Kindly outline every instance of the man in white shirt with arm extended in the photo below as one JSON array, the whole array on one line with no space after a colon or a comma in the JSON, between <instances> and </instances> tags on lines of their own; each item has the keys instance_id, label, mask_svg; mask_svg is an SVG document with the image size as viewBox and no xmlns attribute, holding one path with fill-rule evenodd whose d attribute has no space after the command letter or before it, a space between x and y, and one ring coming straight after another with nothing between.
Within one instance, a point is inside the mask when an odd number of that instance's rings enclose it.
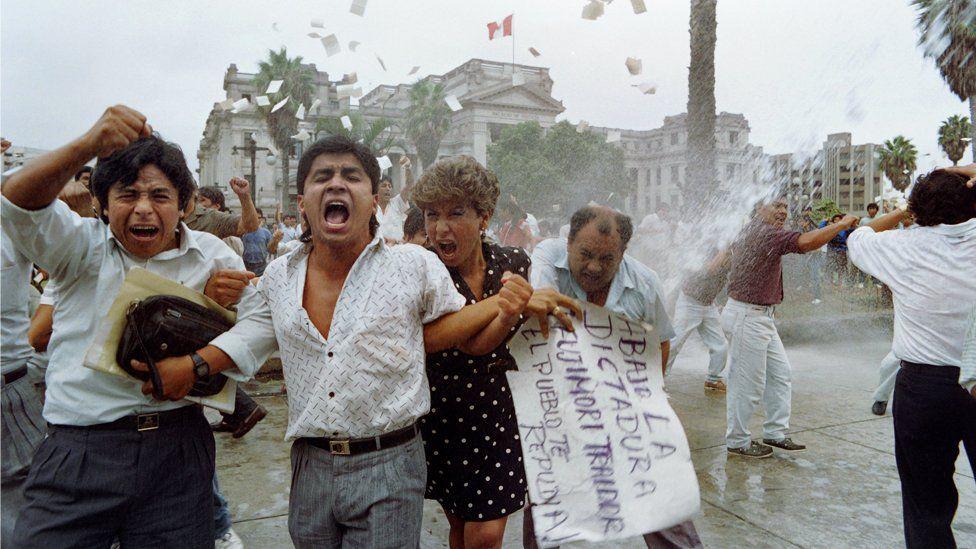
<instances>
[{"instance_id":1,"label":"man in white shirt with arm extended","mask_svg":"<svg viewBox=\"0 0 976 549\"><path fill-rule=\"evenodd\" d=\"M896 461L901 481L905 535L907 547L955 547L951 524L958 505L958 493L953 478L960 442L964 443L970 463L976 470L976 380L970 378L971 372L962 372L963 348L976 300L976 189L966 183L976 175L976 164L961 168L938 169L918 179L909 198L908 211L899 209L874 220L848 237L849 259L860 269L891 288L894 304L894 333L892 351L902 364L895 383L893 415ZM913 214L918 227L909 231L890 230Z\"/></svg>"},{"instance_id":2,"label":"man in white shirt with arm extended","mask_svg":"<svg viewBox=\"0 0 976 549\"><path fill-rule=\"evenodd\" d=\"M57 321L50 345L44 418L50 423L50 433L37 450L24 490L25 503L15 527L14 547L108 547L117 539L124 546L213 547L212 479L214 472L214 441L201 408L186 401L156 402L141 392L139 382L83 367L82 360L130 268L139 266L202 292L213 270L244 268L241 260L218 238L189 230L181 221L195 184L180 149L154 135L144 116L128 107L111 107L87 133L65 146L28 163L4 184L0 225L19 253L49 272L59 282ZM93 157L99 158L91 183L103 219L81 219L56 198L69 177ZM241 311L258 295L249 288L242 299ZM226 373L243 380L254 371L246 370ZM207 375L202 369L190 370L191 385L196 375Z\"/></svg>"},{"instance_id":3,"label":"man in white shirt with arm extended","mask_svg":"<svg viewBox=\"0 0 976 549\"><path fill-rule=\"evenodd\" d=\"M332 136L312 144L302 155L298 169L299 207L308 225L306 244L271 263L257 286L264 303L198 354L219 357L212 365L217 371L233 366L253 368L278 348L289 392L289 422L286 437L292 444L292 488L289 507L289 533L297 548L342 547L398 548L419 546L426 472L424 452L416 421L430 410L430 393L425 371L425 354L456 347L463 350L511 329L531 300L540 301L524 279L511 275L499 295L466 307L443 263L433 253L410 243L390 247L378 232L375 215L380 169L369 148L341 136ZM164 360L158 365L166 387L188 390L189 357ZM555 298L546 298L547 303L530 309L544 316L557 305Z\"/></svg>"}]
</instances>

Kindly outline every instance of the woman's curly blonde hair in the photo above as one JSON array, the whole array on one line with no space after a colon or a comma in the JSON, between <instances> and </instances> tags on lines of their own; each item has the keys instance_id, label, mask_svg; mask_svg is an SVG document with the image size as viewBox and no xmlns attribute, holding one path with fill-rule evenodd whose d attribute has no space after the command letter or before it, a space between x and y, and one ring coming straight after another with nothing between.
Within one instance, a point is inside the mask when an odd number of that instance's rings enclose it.
<instances>
[{"instance_id":1,"label":"woman's curly blonde hair","mask_svg":"<svg viewBox=\"0 0 976 549\"><path fill-rule=\"evenodd\" d=\"M495 174L483 166L471 156L462 155L437 161L425 171L412 190L411 198L418 207L425 210L445 201L455 201L471 205L480 215L493 214L500 191L498 179Z\"/></svg>"}]
</instances>

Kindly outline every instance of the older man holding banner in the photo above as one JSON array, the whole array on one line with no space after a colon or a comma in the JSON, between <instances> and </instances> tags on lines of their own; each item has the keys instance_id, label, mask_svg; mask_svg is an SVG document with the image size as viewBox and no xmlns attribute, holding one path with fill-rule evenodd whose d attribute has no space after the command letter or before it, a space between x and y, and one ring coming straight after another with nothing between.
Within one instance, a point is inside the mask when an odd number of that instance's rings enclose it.
<instances>
[{"instance_id":1,"label":"older man holding banner","mask_svg":"<svg viewBox=\"0 0 976 549\"><path fill-rule=\"evenodd\" d=\"M643 534L648 547L698 548L703 546L690 518L701 508L698 485L684 432L662 389L669 339L675 335L664 307L659 279L654 272L624 254L633 229L629 217L604 207L586 206L571 218L569 238L544 241L533 252L531 282L534 288L550 287L587 303L573 333L557 327L547 342L540 331L527 323L509 343L520 370L507 373L516 407L532 506L525 511L524 547L552 547L564 542L612 540Z\"/></svg>"}]
</instances>

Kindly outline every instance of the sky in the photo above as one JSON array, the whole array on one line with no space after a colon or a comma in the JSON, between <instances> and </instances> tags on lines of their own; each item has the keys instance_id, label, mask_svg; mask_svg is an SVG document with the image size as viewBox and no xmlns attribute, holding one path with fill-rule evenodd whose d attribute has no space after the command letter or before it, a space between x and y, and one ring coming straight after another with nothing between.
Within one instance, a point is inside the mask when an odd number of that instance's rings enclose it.
<instances>
[{"instance_id":1,"label":"sky","mask_svg":"<svg viewBox=\"0 0 976 549\"><path fill-rule=\"evenodd\" d=\"M0 0L0 132L16 145L52 149L85 132L109 105L124 103L146 114L154 128L182 147L195 170L197 146L213 103L224 99L222 79L229 64L251 73L270 48L284 47L336 78L355 70L366 91L378 84L411 83L410 68L420 65L419 75L442 74L472 58L511 61L513 38L487 40L486 24L514 13L514 52L517 63L549 67L554 83L552 94L567 107L559 119L586 120L592 125L640 129L660 127L665 116L686 112L689 56L688 0L646 0L647 13L635 15L628 0L614 0L597 22L580 18L584 0L368 0L364 18L349 13L350 0L289 0L285 2L170 0L84 1ZM939 123L952 114L968 115L968 106L949 92L932 61L925 59L916 44L915 15L907 0L718 0L716 64L717 110L744 114L751 125L750 142L771 154L817 149L829 133L852 132L854 143L878 143L900 134L910 137L920 150L920 170L947 163L936 142ZM329 58L319 41L305 36L312 31L337 34L344 52ZM623 64L628 56L643 59L643 75L631 76ZM657 84L657 94L643 95L630 85L648 80ZM313 17L325 21L325 31L309 27ZM351 39L363 43L354 54L345 48ZM527 52L531 45L543 54L537 59ZM382 57L389 71L383 71L373 55Z\"/></svg>"}]
</instances>

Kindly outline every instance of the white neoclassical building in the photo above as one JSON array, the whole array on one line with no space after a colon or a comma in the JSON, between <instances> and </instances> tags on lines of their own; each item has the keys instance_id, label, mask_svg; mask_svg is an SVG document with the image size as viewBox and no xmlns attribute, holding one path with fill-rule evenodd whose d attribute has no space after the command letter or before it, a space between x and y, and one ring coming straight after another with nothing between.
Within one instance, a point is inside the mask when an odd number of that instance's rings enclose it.
<instances>
[{"instance_id":1,"label":"white neoclassical building","mask_svg":"<svg viewBox=\"0 0 976 549\"><path fill-rule=\"evenodd\" d=\"M486 164L489 145L505 126L535 120L545 128L554 124L565 108L551 93L553 83L547 68L473 59L442 75L428 75L424 79L443 84L446 94L457 97L463 108L454 113L450 130L442 142L440 156L467 154ZM269 215L274 206L281 178L281 167L261 114L254 108L235 113L216 104L207 119L198 153L200 184L225 187L232 176L250 176L251 156L239 150L251 137L261 146L273 149L258 153L255 162L257 202ZM602 133L620 132L619 144L625 151L626 169L636 184L636 193L625 201L630 214L641 215L654 211L660 204L676 202L685 173L685 151L687 140L686 114L666 117L663 127L648 130L590 127L590 131ZM328 73L316 70L316 97L321 105L306 117L304 124L313 135L316 122L324 117L338 117L356 110L368 120L384 117L394 122L389 132L398 144L391 147L388 155L395 166L401 155L407 155L418 165L417 153L399 126L409 104L410 84L381 85L363 95L355 106L348 98L339 99L336 87L346 83L344 79L330 80ZM762 149L749 144L749 124L743 115L722 112L716 119L717 160L720 179L759 178L757 166ZM232 63L223 78L227 100L251 99L264 93L253 86L254 74L242 73ZM290 191L294 196L294 173L303 143L298 143L291 161ZM400 186L399 170L393 170L394 184Z\"/></svg>"}]
</instances>

